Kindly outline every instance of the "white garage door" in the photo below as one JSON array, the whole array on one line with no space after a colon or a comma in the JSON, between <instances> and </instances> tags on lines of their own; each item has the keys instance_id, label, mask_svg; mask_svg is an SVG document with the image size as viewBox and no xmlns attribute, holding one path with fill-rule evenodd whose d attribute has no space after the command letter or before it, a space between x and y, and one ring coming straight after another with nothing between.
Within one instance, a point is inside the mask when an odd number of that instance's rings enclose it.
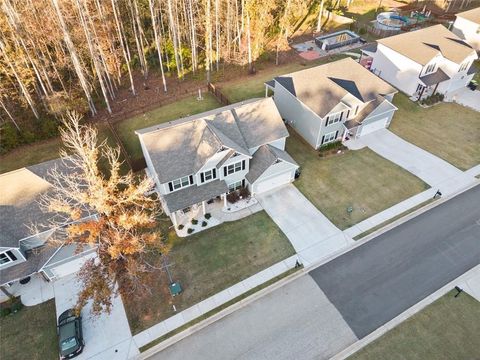
<instances>
[{"instance_id":1,"label":"white garage door","mask_svg":"<svg viewBox=\"0 0 480 360\"><path fill-rule=\"evenodd\" d=\"M266 191L271 190L277 187L291 182L292 174L292 170L282 173L272 177L267 178L263 180L259 180L254 184L253 189L253 193L261 193Z\"/></svg>"},{"instance_id":2,"label":"white garage door","mask_svg":"<svg viewBox=\"0 0 480 360\"><path fill-rule=\"evenodd\" d=\"M388 117L368 124L363 125L361 129L360 136L366 135L375 131L385 128L388 120Z\"/></svg>"},{"instance_id":3,"label":"white garage door","mask_svg":"<svg viewBox=\"0 0 480 360\"><path fill-rule=\"evenodd\" d=\"M73 259L63 264L52 267L50 269L57 279L74 273L78 271L87 259L91 259L97 255L95 253L92 253Z\"/></svg>"}]
</instances>

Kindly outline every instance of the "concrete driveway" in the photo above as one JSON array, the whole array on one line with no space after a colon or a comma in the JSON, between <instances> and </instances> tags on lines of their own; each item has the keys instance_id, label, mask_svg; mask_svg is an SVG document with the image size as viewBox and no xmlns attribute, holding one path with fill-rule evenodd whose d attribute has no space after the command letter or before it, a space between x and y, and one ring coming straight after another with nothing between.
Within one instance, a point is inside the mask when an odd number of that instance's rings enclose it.
<instances>
[{"instance_id":1,"label":"concrete driveway","mask_svg":"<svg viewBox=\"0 0 480 360\"><path fill-rule=\"evenodd\" d=\"M433 188L438 188L445 195L456 191L461 188L470 184L474 181L473 177L463 172L447 162L428 152L404 140L386 129L382 129L362 137L356 141L371 149L381 156L395 163L423 180Z\"/></svg>"},{"instance_id":2,"label":"concrete driveway","mask_svg":"<svg viewBox=\"0 0 480 360\"><path fill-rule=\"evenodd\" d=\"M82 353L75 359L94 359L98 360L105 359L112 359L117 360L129 359L139 354L138 348L134 344L123 304L121 297L114 298L112 310L110 314L102 314L97 318L93 318L90 314L90 303L82 311L82 322L85 347ZM64 311L74 306L79 288L75 275L70 275L54 282L54 290L57 318Z\"/></svg>"},{"instance_id":3,"label":"concrete driveway","mask_svg":"<svg viewBox=\"0 0 480 360\"><path fill-rule=\"evenodd\" d=\"M270 192L256 195L256 197L262 206L273 220L287 236L295 249L304 265L308 265L314 262L318 261L347 246L352 240L334 225L292 184L289 184Z\"/></svg>"},{"instance_id":4,"label":"concrete driveway","mask_svg":"<svg viewBox=\"0 0 480 360\"><path fill-rule=\"evenodd\" d=\"M246 359L280 360L299 359L327 359L357 340L355 335L339 313L326 297L310 276L306 275L276 290L241 309L154 355L150 359L180 360L189 359L201 360L220 359Z\"/></svg>"},{"instance_id":5,"label":"concrete driveway","mask_svg":"<svg viewBox=\"0 0 480 360\"><path fill-rule=\"evenodd\" d=\"M463 88L459 90L448 96L446 100L455 102L459 104L470 108L477 111L480 111L480 90L473 91L468 88Z\"/></svg>"}]
</instances>

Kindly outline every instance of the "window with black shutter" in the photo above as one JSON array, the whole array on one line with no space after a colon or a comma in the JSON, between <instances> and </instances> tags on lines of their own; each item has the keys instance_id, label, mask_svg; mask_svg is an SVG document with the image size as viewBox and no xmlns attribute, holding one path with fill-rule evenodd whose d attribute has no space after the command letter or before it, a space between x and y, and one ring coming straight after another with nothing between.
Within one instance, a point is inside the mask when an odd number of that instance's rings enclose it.
<instances>
[{"instance_id":1,"label":"window with black shutter","mask_svg":"<svg viewBox=\"0 0 480 360\"><path fill-rule=\"evenodd\" d=\"M189 177L190 183L191 186L194 182L193 177L193 175L190 175Z\"/></svg>"},{"instance_id":2,"label":"window with black shutter","mask_svg":"<svg viewBox=\"0 0 480 360\"><path fill-rule=\"evenodd\" d=\"M204 183L205 179L204 178L204 173L201 173L200 175L201 179L201 183Z\"/></svg>"},{"instance_id":3,"label":"window with black shutter","mask_svg":"<svg viewBox=\"0 0 480 360\"><path fill-rule=\"evenodd\" d=\"M345 113L341 112L340 115L340 120L341 122L343 118L343 114Z\"/></svg>"},{"instance_id":4,"label":"window with black shutter","mask_svg":"<svg viewBox=\"0 0 480 360\"><path fill-rule=\"evenodd\" d=\"M227 167L226 166L222 169L224 169L224 175L226 178L227 174Z\"/></svg>"},{"instance_id":5,"label":"window with black shutter","mask_svg":"<svg viewBox=\"0 0 480 360\"><path fill-rule=\"evenodd\" d=\"M216 179L216 169L215 168L211 170L213 170L213 179Z\"/></svg>"},{"instance_id":6,"label":"window with black shutter","mask_svg":"<svg viewBox=\"0 0 480 360\"><path fill-rule=\"evenodd\" d=\"M173 191L173 186L172 182L169 182L168 184L170 192Z\"/></svg>"},{"instance_id":7,"label":"window with black shutter","mask_svg":"<svg viewBox=\"0 0 480 360\"><path fill-rule=\"evenodd\" d=\"M242 170L245 170L245 163L246 163L244 159L242 162Z\"/></svg>"},{"instance_id":8,"label":"window with black shutter","mask_svg":"<svg viewBox=\"0 0 480 360\"><path fill-rule=\"evenodd\" d=\"M325 143L324 142L325 135L322 136L321 144Z\"/></svg>"}]
</instances>

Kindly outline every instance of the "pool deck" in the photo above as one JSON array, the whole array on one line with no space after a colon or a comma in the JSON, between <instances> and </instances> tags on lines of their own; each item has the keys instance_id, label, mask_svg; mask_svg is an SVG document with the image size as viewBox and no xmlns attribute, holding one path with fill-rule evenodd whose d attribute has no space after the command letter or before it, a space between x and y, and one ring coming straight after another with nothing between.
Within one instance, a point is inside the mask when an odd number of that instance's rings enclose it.
<instances>
[{"instance_id":1,"label":"pool deck","mask_svg":"<svg viewBox=\"0 0 480 360\"><path fill-rule=\"evenodd\" d=\"M313 39L308 41L296 44L292 44L291 46L303 59L311 61L325 56L330 55L341 53L361 47L365 45L360 42L340 47L341 48L332 49L328 51L323 50L318 47Z\"/></svg>"}]
</instances>

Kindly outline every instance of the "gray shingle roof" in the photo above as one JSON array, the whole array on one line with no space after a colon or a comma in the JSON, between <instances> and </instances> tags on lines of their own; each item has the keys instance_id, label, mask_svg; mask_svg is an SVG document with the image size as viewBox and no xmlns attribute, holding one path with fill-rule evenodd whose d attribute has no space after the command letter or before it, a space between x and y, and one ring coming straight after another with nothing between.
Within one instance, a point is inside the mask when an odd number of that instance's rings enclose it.
<instances>
[{"instance_id":1,"label":"gray shingle roof","mask_svg":"<svg viewBox=\"0 0 480 360\"><path fill-rule=\"evenodd\" d=\"M0 175L0 187L1 191L0 202L0 247L19 247L18 241L24 238L32 235L29 226L36 224L46 224L53 215L43 212L38 202L42 195L52 190L51 181L48 172L55 167L61 171L69 171L64 167L60 158L28 167L6 173Z\"/></svg>"},{"instance_id":2,"label":"gray shingle roof","mask_svg":"<svg viewBox=\"0 0 480 360\"><path fill-rule=\"evenodd\" d=\"M383 95L397 92L394 88L384 81L370 72L351 58L344 59L275 78L276 81L322 118L332 110L335 106L339 104L342 98L348 94L355 96L365 103L373 100L379 95Z\"/></svg>"},{"instance_id":3,"label":"gray shingle roof","mask_svg":"<svg viewBox=\"0 0 480 360\"><path fill-rule=\"evenodd\" d=\"M440 53L446 58L458 64L462 62L465 58L475 52L469 45L465 43L457 36L440 24L430 27L377 40L381 44L390 48L424 66Z\"/></svg>"},{"instance_id":4,"label":"gray shingle roof","mask_svg":"<svg viewBox=\"0 0 480 360\"><path fill-rule=\"evenodd\" d=\"M203 201L207 201L220 195L228 192L228 187L225 181L221 180L215 180L200 186L194 185L162 196L163 197L170 212L174 212L199 203Z\"/></svg>"},{"instance_id":5,"label":"gray shingle roof","mask_svg":"<svg viewBox=\"0 0 480 360\"><path fill-rule=\"evenodd\" d=\"M28 253L27 257L27 261L22 262L18 264L10 266L0 271L0 284L2 285L9 282L22 279L35 273L39 271L42 267L58 249L58 247L53 245L47 244Z\"/></svg>"},{"instance_id":6,"label":"gray shingle roof","mask_svg":"<svg viewBox=\"0 0 480 360\"><path fill-rule=\"evenodd\" d=\"M254 154L250 162L249 172L247 173L246 178L250 184L253 184L269 167L273 165L279 160L285 161L297 166L299 166L292 157L286 152L270 145L262 145L258 149Z\"/></svg>"},{"instance_id":7,"label":"gray shingle roof","mask_svg":"<svg viewBox=\"0 0 480 360\"><path fill-rule=\"evenodd\" d=\"M147 150L160 182L165 183L195 173L205 164L207 160L223 147L227 147L250 157L249 149L289 136L288 132L272 99L267 98L218 109L216 113L200 114L197 118L182 119L148 129L137 131Z\"/></svg>"},{"instance_id":8,"label":"gray shingle roof","mask_svg":"<svg viewBox=\"0 0 480 360\"><path fill-rule=\"evenodd\" d=\"M434 85L439 83L450 79L450 78L444 71L439 68L435 72L424 76L419 77L422 82L426 85L429 86Z\"/></svg>"}]
</instances>

